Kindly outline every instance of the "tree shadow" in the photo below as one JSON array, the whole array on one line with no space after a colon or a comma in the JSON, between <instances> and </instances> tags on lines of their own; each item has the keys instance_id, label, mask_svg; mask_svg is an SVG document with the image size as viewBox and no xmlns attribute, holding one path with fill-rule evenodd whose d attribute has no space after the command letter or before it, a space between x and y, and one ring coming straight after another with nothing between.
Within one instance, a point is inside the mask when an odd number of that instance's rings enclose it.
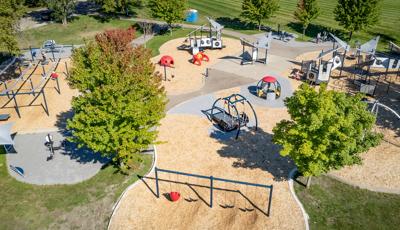
<instances>
[{"instance_id":1,"label":"tree shadow","mask_svg":"<svg viewBox=\"0 0 400 230\"><path fill-rule=\"evenodd\" d=\"M96 14L92 15L89 15L89 17L90 17L101 23L107 23L111 21L112 19L116 19L117 17L116 15L110 14Z\"/></svg>"},{"instance_id":2,"label":"tree shadow","mask_svg":"<svg viewBox=\"0 0 400 230\"><path fill-rule=\"evenodd\" d=\"M251 30L258 29L256 24L254 23L242 21L241 19L236 17L237 18L223 17L220 17L216 18L216 22L217 22L221 24L226 28L237 30Z\"/></svg>"},{"instance_id":3,"label":"tree shadow","mask_svg":"<svg viewBox=\"0 0 400 230\"><path fill-rule=\"evenodd\" d=\"M69 140L72 136L71 131L67 129L67 123L68 119L72 118L74 114L73 110L68 110L70 111L63 112L57 115L56 125L59 131L63 138L54 146L58 153L69 156L71 160L75 160L80 163L84 164L89 163L95 163L99 162L102 164L106 164L111 162L111 158L102 156L100 153L97 153L86 147L82 146Z\"/></svg>"},{"instance_id":4,"label":"tree shadow","mask_svg":"<svg viewBox=\"0 0 400 230\"><path fill-rule=\"evenodd\" d=\"M31 17L33 20L39 23L49 22L50 21L54 20L53 12L49 9L40 9L42 10L37 10L27 13L27 16Z\"/></svg>"},{"instance_id":5,"label":"tree shadow","mask_svg":"<svg viewBox=\"0 0 400 230\"><path fill-rule=\"evenodd\" d=\"M330 27L319 25L314 24L310 24L307 29L305 33L306 36L311 37L313 38L317 36L318 33L322 33L324 31L329 32L340 38L345 40L347 37L347 33L343 30L337 29L333 29ZM303 32L303 27L300 23L296 22L291 22L287 24L287 26L295 31L300 34L304 33Z\"/></svg>"},{"instance_id":6,"label":"tree shadow","mask_svg":"<svg viewBox=\"0 0 400 230\"><path fill-rule=\"evenodd\" d=\"M240 132L239 139L235 140L234 136L229 138L215 138L225 146L216 152L222 157L234 158L235 160L232 166L237 168L260 169L269 173L273 176L275 181L283 181L288 179L288 174L295 166L292 160L288 157L282 157L279 153L281 147L273 143L272 140L273 135L260 128L256 131L250 130L243 130ZM216 135L211 132L211 136L213 137Z\"/></svg>"},{"instance_id":7,"label":"tree shadow","mask_svg":"<svg viewBox=\"0 0 400 230\"><path fill-rule=\"evenodd\" d=\"M98 11L102 8L93 1L80 1L76 3L75 12L77 14L83 15L98 14Z\"/></svg>"}]
</instances>

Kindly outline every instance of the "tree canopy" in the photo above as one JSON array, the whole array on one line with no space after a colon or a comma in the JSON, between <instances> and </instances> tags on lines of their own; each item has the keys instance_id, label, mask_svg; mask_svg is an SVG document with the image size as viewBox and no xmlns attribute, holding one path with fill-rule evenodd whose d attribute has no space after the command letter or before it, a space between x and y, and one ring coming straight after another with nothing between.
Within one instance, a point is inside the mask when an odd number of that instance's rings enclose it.
<instances>
[{"instance_id":1,"label":"tree canopy","mask_svg":"<svg viewBox=\"0 0 400 230\"><path fill-rule=\"evenodd\" d=\"M320 12L320 8L319 8L317 0L299 0L298 2L296 11L294 13L296 19L302 24L303 28L303 35L305 35L305 32L312 20L316 19L319 16Z\"/></svg>"},{"instance_id":2,"label":"tree canopy","mask_svg":"<svg viewBox=\"0 0 400 230\"><path fill-rule=\"evenodd\" d=\"M100 5L101 5L102 9L107 13L119 13L124 12L127 16L129 13L129 6L136 4L141 4L140 1L136 0L137 1L131 0L95 0L96 3Z\"/></svg>"},{"instance_id":3,"label":"tree canopy","mask_svg":"<svg viewBox=\"0 0 400 230\"><path fill-rule=\"evenodd\" d=\"M123 169L134 167L142 159L140 152L155 142L157 135L156 128L164 114L166 99L164 88L160 87L161 76L154 73L155 69L150 60L150 51L142 47L132 48L130 43L134 36L134 29L122 30L110 30L96 36L95 41L88 42L85 47L77 49L73 56L73 68L69 79L72 86L76 87L82 93L77 97L73 99L72 106L75 114L67 123L67 128L72 131L73 137L70 139L81 146L85 146L105 156L110 156Z\"/></svg>"},{"instance_id":4,"label":"tree canopy","mask_svg":"<svg viewBox=\"0 0 400 230\"><path fill-rule=\"evenodd\" d=\"M367 151L370 148L379 144L382 136L372 131L372 128L375 123L375 117L367 109L367 104L361 101L362 95L352 96L339 92L326 89L326 85L322 85L318 91L304 83L294 94L292 97L286 99L285 103L292 120L284 120L277 124L273 129L274 135L273 139L274 143L279 144L283 147L280 153L283 157L289 155L293 160L301 173L306 176L316 176L327 172L332 169L338 169L344 166L361 163L360 153Z\"/></svg>"},{"instance_id":5,"label":"tree canopy","mask_svg":"<svg viewBox=\"0 0 400 230\"><path fill-rule=\"evenodd\" d=\"M353 32L359 31L371 26L375 25L379 20L380 12L381 8L379 3L383 1L375 0L338 0L337 6L334 11L335 16L335 20L348 31L350 32L350 39L351 39Z\"/></svg>"},{"instance_id":6,"label":"tree canopy","mask_svg":"<svg viewBox=\"0 0 400 230\"><path fill-rule=\"evenodd\" d=\"M178 22L184 18L185 11L187 8L187 1L185 0L149 0L148 4L151 10L152 16L158 18L159 18L166 22L171 28L172 23Z\"/></svg>"},{"instance_id":7,"label":"tree canopy","mask_svg":"<svg viewBox=\"0 0 400 230\"><path fill-rule=\"evenodd\" d=\"M273 15L279 8L279 0L243 0L242 5L242 11L241 16L245 19L251 22L256 22L260 31L261 28L261 24L262 20L267 19L268 19L273 16Z\"/></svg>"},{"instance_id":8,"label":"tree canopy","mask_svg":"<svg viewBox=\"0 0 400 230\"><path fill-rule=\"evenodd\" d=\"M65 26L68 22L68 18L73 12L75 8L76 4L76 0L47 0L47 4L49 9L53 10L53 14L55 17L57 19L63 22L61 23Z\"/></svg>"},{"instance_id":9,"label":"tree canopy","mask_svg":"<svg viewBox=\"0 0 400 230\"><path fill-rule=\"evenodd\" d=\"M4 51L13 54L17 54L19 51L18 43L16 39L16 36L19 29L19 21L25 11L24 5L24 0L1 0L0 3L0 51Z\"/></svg>"}]
</instances>

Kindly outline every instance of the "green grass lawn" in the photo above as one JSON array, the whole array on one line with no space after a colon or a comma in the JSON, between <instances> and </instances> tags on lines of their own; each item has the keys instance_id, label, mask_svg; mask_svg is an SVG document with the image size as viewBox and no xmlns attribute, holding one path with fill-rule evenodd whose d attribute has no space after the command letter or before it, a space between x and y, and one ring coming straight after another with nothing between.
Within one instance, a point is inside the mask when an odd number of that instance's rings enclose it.
<instances>
[{"instance_id":1,"label":"green grass lawn","mask_svg":"<svg viewBox=\"0 0 400 230\"><path fill-rule=\"evenodd\" d=\"M147 42L146 47L152 51L152 56L156 56L159 55L159 48L167 41L182 37L182 42L184 37L191 32L191 30L183 29L174 29L172 35L168 32L164 34L160 35L157 35Z\"/></svg>"},{"instance_id":2,"label":"green grass lawn","mask_svg":"<svg viewBox=\"0 0 400 230\"><path fill-rule=\"evenodd\" d=\"M86 181L73 185L38 186L22 183L17 181L9 175L7 169L6 156L3 150L0 154L0 195L1 199L0 214L0 229L90 229L106 229L111 212L112 207L123 190L132 183L138 179L137 175L143 175L149 170L152 160L151 156L147 154L141 167L128 176L117 173L112 166L107 167L92 178Z\"/></svg>"},{"instance_id":3,"label":"green grass lawn","mask_svg":"<svg viewBox=\"0 0 400 230\"><path fill-rule=\"evenodd\" d=\"M398 24L400 20L400 0L383 0L381 19L379 23L366 31L358 32L353 35L352 44L356 40L363 42L370 40L374 35L381 35L381 41L379 45L380 50L387 48L387 41L394 41L400 44L400 32ZM223 20L226 27L229 27L242 30L242 32L250 34L254 32L254 28L240 28L234 19L240 17L242 0L189 0L189 7L198 10L200 21L196 24L202 24L206 23L205 16L210 16L218 20ZM337 0L318 0L321 10L321 14L317 20L312 24L307 32L306 40L316 36L317 33L330 28L339 36L346 37L347 35L334 19L333 10L337 4ZM295 21L293 14L296 8L297 0L280 0L280 8L275 17L263 22L276 30L279 23L282 29L291 32L302 33L301 27ZM136 10L136 16L141 17L149 17L150 14L147 8Z\"/></svg>"},{"instance_id":4,"label":"green grass lawn","mask_svg":"<svg viewBox=\"0 0 400 230\"><path fill-rule=\"evenodd\" d=\"M359 32L354 35L354 40L367 41L373 36L380 34L382 35L382 39L386 41L389 40L400 42L400 31L398 25L397 25L400 20L400 1L396 0L383 0L381 19L377 25L364 32ZM205 21L204 16L208 15L217 18L226 17L231 18L239 17L241 10L241 4L242 0L233 0L229 1L219 0L189 0L189 5L190 7L198 10L202 21ZM275 17L265 22L267 24L276 29L278 24L281 24L282 28L288 31L301 33L301 28L293 22L295 22L293 14L296 8L297 0L280 0L280 8ZM325 28L331 28L335 30L342 29L334 19L333 10L337 4L337 0L319 0L319 4L321 9L321 14L317 20L311 26L307 35L314 37L319 31Z\"/></svg>"},{"instance_id":5,"label":"green grass lawn","mask_svg":"<svg viewBox=\"0 0 400 230\"><path fill-rule=\"evenodd\" d=\"M27 48L30 46L34 47L38 47L42 45L43 41L48 40L54 40L60 44L83 44L85 39L93 39L96 34L103 31L107 29L118 28L127 28L133 25L130 21L116 19L112 19L106 20L97 18L90 16L79 16L72 20L68 25L64 26L58 23L55 23L21 32L18 37L20 48ZM141 35L141 31L137 31L137 36Z\"/></svg>"},{"instance_id":6,"label":"green grass lawn","mask_svg":"<svg viewBox=\"0 0 400 230\"><path fill-rule=\"evenodd\" d=\"M356 188L342 183L326 176L313 177L312 181L311 188L307 190L301 185L295 182L295 187L296 193L310 217L309 223L311 229L363 229L397 229L400 225L400 195L389 194L372 192L367 190ZM304 178L298 178L304 182Z\"/></svg>"},{"instance_id":7,"label":"green grass lawn","mask_svg":"<svg viewBox=\"0 0 400 230\"><path fill-rule=\"evenodd\" d=\"M188 29L176 28L178 29L174 29L172 35L168 32L161 35L157 35L147 42L146 47L151 50L153 58L155 56L156 56L160 54L159 49L162 45L168 41L178 38L182 38L183 43L184 39L192 30ZM232 38L231 36L222 36ZM234 38L235 40L236 39L238 38Z\"/></svg>"}]
</instances>

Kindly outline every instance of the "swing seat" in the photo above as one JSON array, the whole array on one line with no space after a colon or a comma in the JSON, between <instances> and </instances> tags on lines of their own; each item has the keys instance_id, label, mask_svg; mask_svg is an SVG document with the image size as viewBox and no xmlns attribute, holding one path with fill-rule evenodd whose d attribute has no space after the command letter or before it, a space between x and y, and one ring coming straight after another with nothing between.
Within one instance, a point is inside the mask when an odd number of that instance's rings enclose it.
<instances>
[{"instance_id":1,"label":"swing seat","mask_svg":"<svg viewBox=\"0 0 400 230\"><path fill-rule=\"evenodd\" d=\"M245 112L244 114L244 112L240 114L240 117L241 118L237 119L235 118L230 114L225 111L220 110L220 112L212 114L211 119L213 121L217 124L219 128L226 132L230 132L235 130L239 128L239 120L240 119L240 127L243 127L247 125L249 121L249 118Z\"/></svg>"},{"instance_id":2,"label":"swing seat","mask_svg":"<svg viewBox=\"0 0 400 230\"><path fill-rule=\"evenodd\" d=\"M57 73L53 72L50 76L52 80L56 80L59 76Z\"/></svg>"},{"instance_id":3,"label":"swing seat","mask_svg":"<svg viewBox=\"0 0 400 230\"><path fill-rule=\"evenodd\" d=\"M211 118L218 126L218 127L222 129L223 131L228 132L235 130L239 127L239 122L235 119L229 114L225 112L219 112L212 115Z\"/></svg>"},{"instance_id":4,"label":"swing seat","mask_svg":"<svg viewBox=\"0 0 400 230\"><path fill-rule=\"evenodd\" d=\"M178 201L180 197L180 193L178 192L170 192L169 195L170 200L173 202L174 202Z\"/></svg>"}]
</instances>

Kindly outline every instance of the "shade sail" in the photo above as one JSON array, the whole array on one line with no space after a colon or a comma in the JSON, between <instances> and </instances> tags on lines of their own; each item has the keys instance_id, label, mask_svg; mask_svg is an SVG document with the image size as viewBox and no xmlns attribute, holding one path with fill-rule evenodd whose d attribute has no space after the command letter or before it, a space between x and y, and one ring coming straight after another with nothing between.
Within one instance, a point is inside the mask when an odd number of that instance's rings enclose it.
<instances>
[{"instance_id":1,"label":"shade sail","mask_svg":"<svg viewBox=\"0 0 400 230\"><path fill-rule=\"evenodd\" d=\"M11 130L13 123L12 121L11 123L1 124L0 127L0 145L14 145L14 142L11 136Z\"/></svg>"}]
</instances>

